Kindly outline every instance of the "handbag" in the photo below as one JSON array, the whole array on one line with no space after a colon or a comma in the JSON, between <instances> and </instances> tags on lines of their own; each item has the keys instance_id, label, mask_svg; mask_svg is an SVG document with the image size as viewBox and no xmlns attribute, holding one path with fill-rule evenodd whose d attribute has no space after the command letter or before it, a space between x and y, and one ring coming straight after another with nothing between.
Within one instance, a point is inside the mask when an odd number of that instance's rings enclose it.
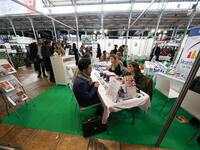
<instances>
[{"instance_id":1,"label":"handbag","mask_svg":"<svg viewBox=\"0 0 200 150\"><path fill-rule=\"evenodd\" d=\"M105 131L106 131L107 127L107 125L106 124L102 124L102 117L100 116L97 116L90 118L83 122L82 126L83 130L83 135L84 137L88 137L96 134L101 133Z\"/></svg>"}]
</instances>

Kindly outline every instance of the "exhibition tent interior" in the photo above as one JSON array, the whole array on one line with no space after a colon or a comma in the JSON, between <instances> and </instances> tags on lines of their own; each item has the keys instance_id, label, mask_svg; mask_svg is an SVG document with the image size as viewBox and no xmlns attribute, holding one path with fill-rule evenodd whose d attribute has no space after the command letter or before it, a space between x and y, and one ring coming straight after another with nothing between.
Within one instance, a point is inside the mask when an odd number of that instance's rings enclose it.
<instances>
[{"instance_id":1,"label":"exhibition tent interior","mask_svg":"<svg viewBox=\"0 0 200 150\"><path fill-rule=\"evenodd\" d=\"M0 109L0 149L12 148L21 149L89 149L94 141L99 146L110 149L179 149L195 150L200 148L200 138L199 134L200 118L199 84L200 48L200 7L199 0L0 0L0 7ZM86 138L84 137L85 133L84 124L96 113L96 107L82 109L79 105L72 89L72 82L77 71L74 54L70 54L70 47L75 43L80 53L82 44L90 50L93 72L91 77L93 81L99 80L100 86L98 92L104 111L100 124L105 127L106 121L106 130ZM143 75L152 81L152 90L151 94L135 91L137 96L121 101L116 99L119 93L115 91L117 85L113 84L107 69L111 64L110 60L101 63L96 57L99 43L101 51L105 51L108 56L117 44L119 48L124 47L122 57L127 66L131 61L137 62ZM31 56L31 44L36 43L41 39L54 43L63 43L65 54L61 56L55 51L49 60L55 79L54 83L47 77L37 78L37 69L34 71L34 60ZM150 61L150 55L156 55L153 50L157 43L160 48L159 61L155 60L155 56ZM108 106L106 101L114 98L113 106Z\"/></svg>"}]
</instances>

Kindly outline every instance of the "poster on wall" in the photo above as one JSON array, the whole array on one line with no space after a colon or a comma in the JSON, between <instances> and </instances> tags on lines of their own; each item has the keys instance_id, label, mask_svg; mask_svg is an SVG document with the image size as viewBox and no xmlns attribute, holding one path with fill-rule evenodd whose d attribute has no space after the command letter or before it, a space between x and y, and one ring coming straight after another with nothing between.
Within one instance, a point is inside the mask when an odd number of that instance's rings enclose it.
<instances>
[{"instance_id":1,"label":"poster on wall","mask_svg":"<svg viewBox=\"0 0 200 150\"><path fill-rule=\"evenodd\" d=\"M183 50L182 54L178 63L177 70L177 72L181 74L184 78L188 78L187 77L198 53L200 49L200 27L195 28L191 29L190 33L189 34Z\"/></svg>"}]
</instances>

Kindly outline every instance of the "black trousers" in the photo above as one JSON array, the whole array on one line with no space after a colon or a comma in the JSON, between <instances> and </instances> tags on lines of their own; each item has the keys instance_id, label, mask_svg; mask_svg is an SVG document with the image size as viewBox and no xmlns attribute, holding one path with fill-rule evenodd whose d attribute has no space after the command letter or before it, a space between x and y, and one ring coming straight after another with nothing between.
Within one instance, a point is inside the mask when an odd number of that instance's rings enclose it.
<instances>
[{"instance_id":1,"label":"black trousers","mask_svg":"<svg viewBox=\"0 0 200 150\"><path fill-rule=\"evenodd\" d=\"M37 61L38 65L37 69L38 67L38 72L40 76L41 74L42 72L44 76L45 74L46 76L45 69L45 64L43 60L43 59L38 58ZM41 70L42 70L42 71L41 72Z\"/></svg>"},{"instance_id":2,"label":"black trousers","mask_svg":"<svg viewBox=\"0 0 200 150\"><path fill-rule=\"evenodd\" d=\"M156 59L154 60L159 61L159 55L155 55L156 57ZM151 61L154 55L150 55L150 57L149 61Z\"/></svg>"}]
</instances>

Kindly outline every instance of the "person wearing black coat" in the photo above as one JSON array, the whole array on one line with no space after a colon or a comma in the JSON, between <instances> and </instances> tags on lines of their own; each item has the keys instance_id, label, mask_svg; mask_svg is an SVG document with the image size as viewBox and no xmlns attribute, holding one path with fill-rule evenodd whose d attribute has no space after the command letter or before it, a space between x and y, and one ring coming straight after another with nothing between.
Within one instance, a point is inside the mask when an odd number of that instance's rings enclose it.
<instances>
[{"instance_id":1,"label":"person wearing black coat","mask_svg":"<svg viewBox=\"0 0 200 150\"><path fill-rule=\"evenodd\" d=\"M72 48L74 56L75 54L76 65L78 65L79 57L78 48L77 50L76 45L77 44L73 43L73 48Z\"/></svg>"},{"instance_id":2,"label":"person wearing black coat","mask_svg":"<svg viewBox=\"0 0 200 150\"><path fill-rule=\"evenodd\" d=\"M95 104L100 103L100 101L98 97L97 90L98 92L99 83L97 82L92 82L92 80L90 77L92 69L91 67L91 63L90 59L84 58L83 58L78 62L78 66L79 70L78 74L75 79L73 85L73 91L77 100L79 105L82 107L87 107Z\"/></svg>"},{"instance_id":3,"label":"person wearing black coat","mask_svg":"<svg viewBox=\"0 0 200 150\"><path fill-rule=\"evenodd\" d=\"M95 57L99 58L99 61L101 59L101 55L102 55L101 51L100 44L97 44L97 56Z\"/></svg>"},{"instance_id":4,"label":"person wearing black coat","mask_svg":"<svg viewBox=\"0 0 200 150\"><path fill-rule=\"evenodd\" d=\"M46 71L48 71L50 75L50 80L51 82L55 82L53 71L51 63L50 56L52 55L51 52L52 54L51 50L50 43L49 41L45 41L42 47L41 46L41 51L43 58L44 63L45 65Z\"/></svg>"},{"instance_id":5,"label":"person wearing black coat","mask_svg":"<svg viewBox=\"0 0 200 150\"><path fill-rule=\"evenodd\" d=\"M37 46L36 42L29 44L29 48L30 58L33 62L34 63L34 67L35 71L38 71L38 67L37 58Z\"/></svg>"},{"instance_id":6,"label":"person wearing black coat","mask_svg":"<svg viewBox=\"0 0 200 150\"><path fill-rule=\"evenodd\" d=\"M38 78L42 77L41 76L41 73L43 73L43 75L46 79L47 76L45 72L45 66L43 58L42 49L42 40L40 39L38 39L37 43L34 43L30 45L30 55L34 62L34 66L36 71L38 71Z\"/></svg>"},{"instance_id":7,"label":"person wearing black coat","mask_svg":"<svg viewBox=\"0 0 200 150\"><path fill-rule=\"evenodd\" d=\"M158 47L158 43L156 43L156 44L152 51L150 55L150 62L155 55L156 57L156 61L159 61L160 52L161 50L159 46Z\"/></svg>"},{"instance_id":8,"label":"person wearing black coat","mask_svg":"<svg viewBox=\"0 0 200 150\"><path fill-rule=\"evenodd\" d=\"M114 49L112 50L111 50L110 54L116 54L117 52L118 45L114 45Z\"/></svg>"}]
</instances>

